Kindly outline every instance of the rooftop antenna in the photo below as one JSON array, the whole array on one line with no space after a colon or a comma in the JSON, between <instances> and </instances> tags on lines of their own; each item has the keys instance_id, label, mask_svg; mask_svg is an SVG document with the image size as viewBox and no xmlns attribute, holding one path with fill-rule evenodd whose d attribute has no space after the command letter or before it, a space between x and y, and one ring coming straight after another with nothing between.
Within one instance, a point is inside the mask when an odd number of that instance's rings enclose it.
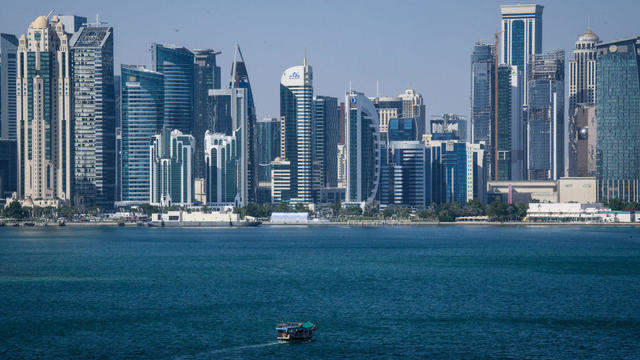
<instances>
[{"instance_id":1,"label":"rooftop antenna","mask_svg":"<svg viewBox=\"0 0 640 360\"><path fill-rule=\"evenodd\" d=\"M379 84L379 80L377 80L376 83L376 97L378 98L380 97Z\"/></svg>"},{"instance_id":2,"label":"rooftop antenna","mask_svg":"<svg viewBox=\"0 0 640 360\"><path fill-rule=\"evenodd\" d=\"M590 15L586 16L588 17L587 21L588 19L588 29L590 30L591 29L590 24Z\"/></svg>"},{"instance_id":3,"label":"rooftop antenna","mask_svg":"<svg viewBox=\"0 0 640 360\"><path fill-rule=\"evenodd\" d=\"M51 15L55 10L56 9L53 9L48 13L47 18L48 20Z\"/></svg>"},{"instance_id":4,"label":"rooftop antenna","mask_svg":"<svg viewBox=\"0 0 640 360\"><path fill-rule=\"evenodd\" d=\"M351 94L352 90L352 83L350 79L349 81L349 91Z\"/></svg>"},{"instance_id":5,"label":"rooftop antenna","mask_svg":"<svg viewBox=\"0 0 640 360\"><path fill-rule=\"evenodd\" d=\"M96 14L96 24L99 25L100 23L99 18L99 14Z\"/></svg>"},{"instance_id":6,"label":"rooftop antenna","mask_svg":"<svg viewBox=\"0 0 640 360\"><path fill-rule=\"evenodd\" d=\"M304 56L303 63L304 67L307 67L307 50L305 47L304 52Z\"/></svg>"}]
</instances>

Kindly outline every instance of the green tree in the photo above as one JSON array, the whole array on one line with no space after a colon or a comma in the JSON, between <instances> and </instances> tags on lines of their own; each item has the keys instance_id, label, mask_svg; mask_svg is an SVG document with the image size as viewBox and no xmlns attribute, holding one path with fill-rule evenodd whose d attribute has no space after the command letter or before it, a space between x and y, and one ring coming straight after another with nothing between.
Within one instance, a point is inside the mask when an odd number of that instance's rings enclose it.
<instances>
[{"instance_id":1,"label":"green tree","mask_svg":"<svg viewBox=\"0 0 640 360\"><path fill-rule=\"evenodd\" d=\"M27 218L28 216L28 211L17 201L13 201L2 212L4 217L8 218L12 218L17 220L21 220Z\"/></svg>"}]
</instances>

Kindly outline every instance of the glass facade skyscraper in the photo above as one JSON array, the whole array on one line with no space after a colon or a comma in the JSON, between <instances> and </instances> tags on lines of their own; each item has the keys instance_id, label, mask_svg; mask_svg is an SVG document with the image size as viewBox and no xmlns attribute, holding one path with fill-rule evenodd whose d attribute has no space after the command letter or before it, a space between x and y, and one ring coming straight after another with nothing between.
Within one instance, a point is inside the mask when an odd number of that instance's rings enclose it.
<instances>
[{"instance_id":1,"label":"glass facade skyscraper","mask_svg":"<svg viewBox=\"0 0 640 360\"><path fill-rule=\"evenodd\" d=\"M388 184L391 194L387 195L390 199L393 205L407 206L417 208L423 208L428 205L430 201L431 193L428 180L431 172L428 166L427 157L427 149L424 143L420 141L411 140L413 141L389 141L389 152L390 156L387 162L389 165L389 176L390 180Z\"/></svg>"},{"instance_id":2,"label":"glass facade skyscraper","mask_svg":"<svg viewBox=\"0 0 640 360\"><path fill-rule=\"evenodd\" d=\"M204 135L207 130L213 131L213 119L209 116L211 113L208 108L208 91L211 89L221 89L221 70L216 61L216 57L221 52L209 49L194 49L196 70L195 71L195 101L193 133L195 144L195 161L194 176L197 178L203 178L205 169L204 164Z\"/></svg>"},{"instance_id":3,"label":"glass facade skyscraper","mask_svg":"<svg viewBox=\"0 0 640 360\"><path fill-rule=\"evenodd\" d=\"M289 68L282 74L280 86L280 111L281 119L284 123L284 154L287 159L281 159L291 162L291 179L290 184L292 197L291 202L308 203L313 203L312 145L313 141L313 84L312 67L307 65L305 57L304 65Z\"/></svg>"},{"instance_id":4,"label":"glass facade skyscraper","mask_svg":"<svg viewBox=\"0 0 640 360\"><path fill-rule=\"evenodd\" d=\"M150 201L150 164L149 147L154 136L162 130L164 119L164 75L141 66L121 65L122 101L122 169L121 176L122 196L121 200L126 203L146 203Z\"/></svg>"},{"instance_id":5,"label":"glass facade skyscraper","mask_svg":"<svg viewBox=\"0 0 640 360\"><path fill-rule=\"evenodd\" d=\"M280 153L280 120L277 118L265 118L257 122L257 136L259 169L258 170L259 182L271 182L271 163Z\"/></svg>"},{"instance_id":6,"label":"glass facade skyscraper","mask_svg":"<svg viewBox=\"0 0 640 360\"><path fill-rule=\"evenodd\" d=\"M149 148L150 166L150 204L166 206L174 205L192 205L194 197L194 183L193 172L194 140L192 135L183 134L178 130L171 131L165 127L160 133L152 137L152 143Z\"/></svg>"},{"instance_id":7,"label":"glass facade skyscraper","mask_svg":"<svg viewBox=\"0 0 640 360\"><path fill-rule=\"evenodd\" d=\"M394 118L389 120L388 126L388 130L387 134L388 142L397 141L414 141L421 140L418 137L418 132L416 120L412 118Z\"/></svg>"},{"instance_id":8,"label":"glass facade skyscraper","mask_svg":"<svg viewBox=\"0 0 640 360\"><path fill-rule=\"evenodd\" d=\"M345 120L346 178L346 193L345 198L347 202L371 202L376 198L380 181L381 157L381 146L378 115L375 106L364 94L352 91L346 94L345 101L348 107Z\"/></svg>"},{"instance_id":9,"label":"glass facade skyscraper","mask_svg":"<svg viewBox=\"0 0 640 360\"><path fill-rule=\"evenodd\" d=\"M596 161L596 173L599 201L605 201L617 198L626 201L640 201L640 38L629 38L617 41L599 44L597 48L596 87L596 110L597 132Z\"/></svg>"},{"instance_id":10,"label":"glass facade skyscraper","mask_svg":"<svg viewBox=\"0 0 640 360\"><path fill-rule=\"evenodd\" d=\"M112 208L115 197L116 173L115 104L114 83L113 30L110 26L90 25L80 29L71 39L73 94L74 128L73 135L74 143L73 160L74 164L73 191L74 203L87 206L96 205L105 208Z\"/></svg>"},{"instance_id":11,"label":"glass facade skyscraper","mask_svg":"<svg viewBox=\"0 0 640 360\"><path fill-rule=\"evenodd\" d=\"M194 54L189 49L180 46L164 45L154 43L151 48L152 60L152 70L164 74L165 78L164 83L164 126L172 129L177 129L186 134L191 134L193 130L194 120L194 111L195 77Z\"/></svg>"},{"instance_id":12,"label":"glass facade skyscraper","mask_svg":"<svg viewBox=\"0 0 640 360\"><path fill-rule=\"evenodd\" d=\"M313 139L314 190L318 190L323 187L337 187L337 149L339 134L339 114L337 98L325 96L314 96Z\"/></svg>"},{"instance_id":13,"label":"glass facade skyscraper","mask_svg":"<svg viewBox=\"0 0 640 360\"><path fill-rule=\"evenodd\" d=\"M237 140L236 135L239 131L231 135L227 135L219 133L212 133L207 131L205 135L205 147L204 151L206 168L205 177L205 187L207 203L212 206L239 205L240 195L238 191L238 180L240 175L238 166L242 160L241 157L241 145Z\"/></svg>"},{"instance_id":14,"label":"glass facade skyscraper","mask_svg":"<svg viewBox=\"0 0 640 360\"><path fill-rule=\"evenodd\" d=\"M14 34L10 34L0 33L0 139L5 140L16 140L16 128L17 120L16 107L16 85L17 65L16 61L17 57L18 41Z\"/></svg>"},{"instance_id":15,"label":"glass facade skyscraper","mask_svg":"<svg viewBox=\"0 0 640 360\"><path fill-rule=\"evenodd\" d=\"M495 108L495 44L476 42L471 58L471 141L474 143L484 142L488 151L485 158L488 164L493 164L493 156L492 134L495 117L494 106ZM490 170L491 166L486 169Z\"/></svg>"},{"instance_id":16,"label":"glass facade skyscraper","mask_svg":"<svg viewBox=\"0 0 640 360\"><path fill-rule=\"evenodd\" d=\"M564 129L564 51L558 50L553 52L532 55L531 60L528 84L528 115L527 148L528 160L527 167L529 180L556 180L564 175L564 156L565 152Z\"/></svg>"}]
</instances>

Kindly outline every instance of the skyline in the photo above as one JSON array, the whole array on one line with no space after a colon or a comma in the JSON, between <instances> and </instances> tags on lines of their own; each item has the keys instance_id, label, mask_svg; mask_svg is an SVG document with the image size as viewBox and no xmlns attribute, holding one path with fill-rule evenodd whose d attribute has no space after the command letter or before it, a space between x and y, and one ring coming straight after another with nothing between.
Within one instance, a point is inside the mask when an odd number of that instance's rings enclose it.
<instances>
[{"instance_id":1,"label":"skyline","mask_svg":"<svg viewBox=\"0 0 640 360\"><path fill-rule=\"evenodd\" d=\"M376 96L376 81L380 82L380 95L395 96L411 86L424 96L428 120L434 115L452 112L470 118L469 87L470 56L476 40L491 40L500 23L500 4L535 3L544 6L543 25L543 50L564 49L568 59L578 36L589 27L605 42L637 35L633 15L640 5L629 1L619 1L613 6L595 1L569 2L558 3L550 1L524 2L461 2L441 4L424 4L415 0L383 7L379 1L369 2L360 1L343 4L335 2L304 4L309 12L305 20L303 8L291 1L251 4L252 12L246 12L247 2L210 4L202 1L167 5L162 9L154 8L149 0L129 4L121 1L110 4L94 2L75 4L71 1L59 1L53 14L77 14L95 22L95 14L114 28L115 72L119 73L121 64L144 65L151 68L151 43L183 45L191 49L210 48L222 51L218 63L222 70L222 85L229 83L235 43L240 44L251 73L257 117L278 116L279 100L278 81L285 68L301 64L306 49L309 64L314 67L314 94L342 98L349 86L370 96ZM29 23L38 16L49 13L52 5L41 0L28 9L11 2L0 19L3 26L0 31L20 35L26 32ZM243 18L230 15L244 11ZM290 21L278 21L279 14ZM467 11L470 6L477 11ZM354 41L344 41L345 36ZM307 32L300 31L305 25Z\"/></svg>"}]
</instances>

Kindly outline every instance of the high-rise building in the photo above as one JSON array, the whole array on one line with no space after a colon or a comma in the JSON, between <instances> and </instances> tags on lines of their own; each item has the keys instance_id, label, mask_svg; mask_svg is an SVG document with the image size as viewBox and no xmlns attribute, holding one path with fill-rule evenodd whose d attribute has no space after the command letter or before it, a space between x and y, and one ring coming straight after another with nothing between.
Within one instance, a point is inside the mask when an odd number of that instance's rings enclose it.
<instances>
[{"instance_id":1,"label":"high-rise building","mask_svg":"<svg viewBox=\"0 0 640 360\"><path fill-rule=\"evenodd\" d=\"M282 159L290 162L291 166L290 174L291 178L290 184L293 202L306 203L313 203L312 147L313 139L313 98L312 67L308 65L305 57L303 66L296 66L289 68L282 74L280 86L280 112L285 131L284 141L286 158Z\"/></svg>"},{"instance_id":2,"label":"high-rise building","mask_svg":"<svg viewBox=\"0 0 640 360\"><path fill-rule=\"evenodd\" d=\"M204 135L206 131L214 131L212 118L209 116L211 113L208 108L208 91L211 89L221 89L221 70L216 61L216 56L222 52L209 49L194 49L195 67L195 90L193 135L195 140L195 169L194 173L196 178L204 178L205 167L204 162Z\"/></svg>"},{"instance_id":3,"label":"high-rise building","mask_svg":"<svg viewBox=\"0 0 640 360\"><path fill-rule=\"evenodd\" d=\"M587 176L581 174L585 174L585 164L578 165L578 158L585 159L588 155L585 153L580 153L578 148L586 151L587 148L578 144L580 142L586 140L585 136L593 135L595 141L595 131L589 131L582 125L587 126L584 121L581 126L577 124L578 120L576 110L579 103L587 106L595 104L596 66L596 47L600 42L599 37L588 28L587 31L578 37L573 53L574 57L569 63L570 73L568 115L569 120L568 129L568 142L569 161L568 168L569 176ZM579 166L582 170L576 170Z\"/></svg>"},{"instance_id":4,"label":"high-rise building","mask_svg":"<svg viewBox=\"0 0 640 360\"><path fill-rule=\"evenodd\" d=\"M71 196L72 162L72 144L71 65L69 53L69 37L59 19L55 16L50 20L42 15L33 21L29 27L27 35L22 35L19 40L17 70L17 100L16 104L17 118L18 160L18 197L30 197L34 199L56 199L68 200Z\"/></svg>"},{"instance_id":5,"label":"high-rise building","mask_svg":"<svg viewBox=\"0 0 640 360\"><path fill-rule=\"evenodd\" d=\"M74 201L78 205L107 207L111 208L115 199L116 170L115 107L114 80L113 28L102 24L86 26L77 31L71 39L71 55L73 99L73 155L74 171L72 184Z\"/></svg>"},{"instance_id":6,"label":"high-rise building","mask_svg":"<svg viewBox=\"0 0 640 360\"><path fill-rule=\"evenodd\" d=\"M543 6L537 5L501 5L502 23L501 29L502 33L500 44L500 64L516 65L526 81L528 77L529 67L529 60L531 55L540 53L542 49L542 20ZM523 105L526 106L528 97L526 83L524 89Z\"/></svg>"},{"instance_id":7,"label":"high-rise building","mask_svg":"<svg viewBox=\"0 0 640 360\"><path fill-rule=\"evenodd\" d=\"M240 206L239 178L241 177L239 165L241 161L241 147L238 143L235 135L242 130L238 130L236 134L228 135L217 133L206 132L204 140L205 146L204 152L206 169L205 174L205 183L206 203L212 206Z\"/></svg>"},{"instance_id":8,"label":"high-rise building","mask_svg":"<svg viewBox=\"0 0 640 360\"><path fill-rule=\"evenodd\" d=\"M232 66L230 88L246 89L247 112L246 133L246 137L243 143L246 148L246 182L247 194L242 199L243 203L256 202L256 193L258 185L258 175L257 171L258 165L256 137L256 128L257 118L254 99L245 61L239 46L237 44Z\"/></svg>"},{"instance_id":9,"label":"high-rise building","mask_svg":"<svg viewBox=\"0 0 640 360\"><path fill-rule=\"evenodd\" d=\"M0 140L16 140L16 126L17 122L16 105L16 90L17 60L18 41L14 34L10 34L0 33Z\"/></svg>"},{"instance_id":10,"label":"high-rise building","mask_svg":"<svg viewBox=\"0 0 640 360\"><path fill-rule=\"evenodd\" d=\"M250 144L248 139L250 126L249 121L248 96L248 89L243 87L230 88L215 90L209 90L209 106L214 112L214 133L235 137L236 150L238 155L238 159L236 163L237 169L237 182L236 187L238 196L237 203L238 206L245 206L249 201L249 161ZM216 131L221 128L224 131Z\"/></svg>"},{"instance_id":11,"label":"high-rise building","mask_svg":"<svg viewBox=\"0 0 640 360\"><path fill-rule=\"evenodd\" d=\"M58 15L59 20L63 23L66 32L72 35L80 30L84 26L87 24L87 18L82 16L74 15Z\"/></svg>"},{"instance_id":12,"label":"high-rise building","mask_svg":"<svg viewBox=\"0 0 640 360\"><path fill-rule=\"evenodd\" d=\"M345 124L346 132L345 136L346 162L346 193L345 198L347 202L370 203L376 198L380 179L381 156L379 122L376 109L372 102L362 93L352 91L346 93L345 104L349 104L346 114Z\"/></svg>"},{"instance_id":13,"label":"high-rise building","mask_svg":"<svg viewBox=\"0 0 640 360\"><path fill-rule=\"evenodd\" d=\"M121 149L122 155L121 182L121 201L125 203L148 203L150 199L150 162L149 149L152 137L162 130L164 119L164 75L141 66L121 65L122 127L122 142Z\"/></svg>"},{"instance_id":14,"label":"high-rise building","mask_svg":"<svg viewBox=\"0 0 640 360\"><path fill-rule=\"evenodd\" d=\"M389 120L388 127L387 138L389 142L394 141L415 141L419 140L418 131L418 127L415 119L411 118L394 118Z\"/></svg>"},{"instance_id":15,"label":"high-rise building","mask_svg":"<svg viewBox=\"0 0 640 360\"><path fill-rule=\"evenodd\" d=\"M339 144L337 151L337 177L338 187L342 187L342 188L346 187L346 153L344 144Z\"/></svg>"},{"instance_id":16,"label":"high-rise building","mask_svg":"<svg viewBox=\"0 0 640 360\"><path fill-rule=\"evenodd\" d=\"M596 89L596 117L597 121L596 174L598 193L598 202L616 198L626 201L640 201L640 38L634 37L611 42L597 44Z\"/></svg>"},{"instance_id":17,"label":"high-rise building","mask_svg":"<svg viewBox=\"0 0 640 360\"><path fill-rule=\"evenodd\" d=\"M487 163L486 171L490 172L491 168L493 151L492 138L493 127L495 116L494 108L495 104L494 90L495 86L495 45L490 43L476 42L471 58L471 142L476 143L484 142L486 145L485 159ZM487 176L492 176L489 172Z\"/></svg>"},{"instance_id":18,"label":"high-rise building","mask_svg":"<svg viewBox=\"0 0 640 360\"><path fill-rule=\"evenodd\" d=\"M291 178L292 179L291 173L292 169L291 163L278 157L272 162L271 183L271 199L272 203L288 203L292 197Z\"/></svg>"},{"instance_id":19,"label":"high-rise building","mask_svg":"<svg viewBox=\"0 0 640 360\"><path fill-rule=\"evenodd\" d=\"M315 96L313 102L314 106L313 127L313 157L314 179L314 189L318 190L324 187L337 187L337 149L339 133L339 110L337 98L326 96Z\"/></svg>"},{"instance_id":20,"label":"high-rise building","mask_svg":"<svg viewBox=\"0 0 640 360\"><path fill-rule=\"evenodd\" d=\"M339 105L339 141L339 145L344 145L345 141L344 137L345 133L345 128L344 124L345 116L345 106L344 102L341 101Z\"/></svg>"},{"instance_id":21,"label":"high-rise building","mask_svg":"<svg viewBox=\"0 0 640 360\"><path fill-rule=\"evenodd\" d=\"M397 96L402 100L402 118L411 118L415 119L417 126L418 136L422 137L421 136L426 133L426 111L425 106L423 102L423 98L421 94L416 92L412 89L407 89L405 92Z\"/></svg>"},{"instance_id":22,"label":"high-rise building","mask_svg":"<svg viewBox=\"0 0 640 360\"><path fill-rule=\"evenodd\" d=\"M390 199L392 204L419 208L423 208L430 203L430 170L427 160L428 153L425 144L419 141L389 141L390 151L390 157L387 162L390 166Z\"/></svg>"},{"instance_id":23,"label":"high-rise building","mask_svg":"<svg viewBox=\"0 0 640 360\"><path fill-rule=\"evenodd\" d=\"M164 126L172 129L177 129L186 134L192 134L194 122L194 111L195 77L194 54L188 49L182 46L168 45L163 45L155 43L151 46L152 62L152 70L164 74L165 78L164 83L164 95L165 99L164 108Z\"/></svg>"},{"instance_id":24,"label":"high-rise building","mask_svg":"<svg viewBox=\"0 0 640 360\"><path fill-rule=\"evenodd\" d=\"M452 139L460 140L462 141L466 140L467 126L467 121L464 116L451 113L446 113L440 116L433 116L430 122L430 133L435 135L436 134L444 134L442 133L452 134Z\"/></svg>"},{"instance_id":25,"label":"high-rise building","mask_svg":"<svg viewBox=\"0 0 640 360\"><path fill-rule=\"evenodd\" d=\"M387 137L383 135L387 133L389 121L394 118L403 118L403 113L404 103L402 98L398 97L376 97L370 99L373 103L377 111L380 123L379 124L382 139Z\"/></svg>"},{"instance_id":26,"label":"high-rise building","mask_svg":"<svg viewBox=\"0 0 640 360\"><path fill-rule=\"evenodd\" d=\"M522 113L522 72L518 71L517 66L499 65L497 73L498 78L497 93L497 126L494 131L493 137L495 145L493 157L498 160L494 163L495 168L493 174L495 180L523 180L525 176L525 130Z\"/></svg>"},{"instance_id":27,"label":"high-rise building","mask_svg":"<svg viewBox=\"0 0 640 360\"><path fill-rule=\"evenodd\" d=\"M277 118L265 118L258 121L257 124L258 166L259 166L258 175L259 182L271 182L271 164L280 154L280 120Z\"/></svg>"},{"instance_id":28,"label":"high-rise building","mask_svg":"<svg viewBox=\"0 0 640 360\"><path fill-rule=\"evenodd\" d=\"M564 176L565 146L564 133L564 50L559 50L546 53L532 55L529 73L528 86L528 115L527 148L528 160L527 167L529 180L555 180Z\"/></svg>"},{"instance_id":29,"label":"high-rise building","mask_svg":"<svg viewBox=\"0 0 640 360\"><path fill-rule=\"evenodd\" d=\"M597 131L596 112L595 105L579 104L576 107L572 119L573 125L577 131L571 132L569 142L573 147L570 157L572 176L583 177L594 177L596 174L596 151Z\"/></svg>"},{"instance_id":30,"label":"high-rise building","mask_svg":"<svg viewBox=\"0 0 640 360\"><path fill-rule=\"evenodd\" d=\"M486 175L484 169L484 145L465 142L460 142L455 141L433 141L431 147L440 147L441 165L441 169L442 175L440 184L435 183L437 189L441 191L444 189L444 194L442 200L446 202L457 202L463 205L469 201L475 199L485 202L486 184Z\"/></svg>"},{"instance_id":31,"label":"high-rise building","mask_svg":"<svg viewBox=\"0 0 640 360\"><path fill-rule=\"evenodd\" d=\"M12 196L12 195L17 189L17 144L16 140L8 140L0 139L0 198L4 199Z\"/></svg>"},{"instance_id":32,"label":"high-rise building","mask_svg":"<svg viewBox=\"0 0 640 360\"><path fill-rule=\"evenodd\" d=\"M116 153L115 168L116 179L115 180L115 200L120 201L122 197L121 175L122 167L122 121L121 117L122 113L122 99L121 94L122 88L120 75L114 76L114 87L115 109L115 143L116 141L115 149Z\"/></svg>"},{"instance_id":33,"label":"high-rise building","mask_svg":"<svg viewBox=\"0 0 640 360\"><path fill-rule=\"evenodd\" d=\"M193 171L194 141L193 136L184 134L178 130L171 131L165 126L159 134L155 135L149 148L150 164L150 204L166 206L175 205L192 205L194 198L194 184Z\"/></svg>"}]
</instances>

